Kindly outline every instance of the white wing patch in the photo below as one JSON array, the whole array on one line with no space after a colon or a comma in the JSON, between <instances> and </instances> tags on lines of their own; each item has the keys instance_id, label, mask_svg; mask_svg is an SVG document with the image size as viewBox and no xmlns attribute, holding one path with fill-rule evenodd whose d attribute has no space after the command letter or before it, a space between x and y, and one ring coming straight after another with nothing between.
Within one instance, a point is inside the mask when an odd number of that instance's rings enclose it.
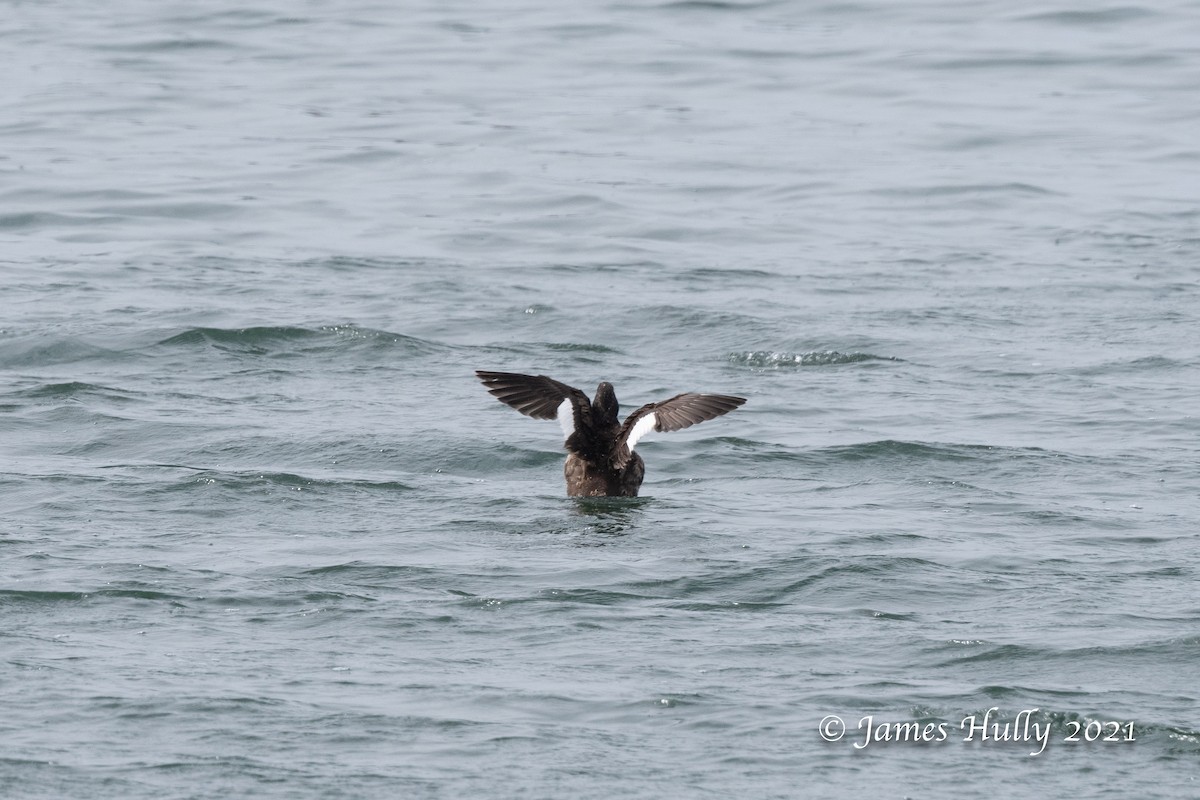
<instances>
[{"instance_id":1,"label":"white wing patch","mask_svg":"<svg viewBox=\"0 0 1200 800\"><path fill-rule=\"evenodd\" d=\"M568 439L575 431L574 411L571 400L572 399L568 398L562 401L557 409L556 418L563 432L564 440Z\"/></svg>"},{"instance_id":2,"label":"white wing patch","mask_svg":"<svg viewBox=\"0 0 1200 800\"><path fill-rule=\"evenodd\" d=\"M647 434L655 429L657 422L657 418L655 412L650 412L636 422L630 431L626 441L626 447L632 452L637 442Z\"/></svg>"}]
</instances>

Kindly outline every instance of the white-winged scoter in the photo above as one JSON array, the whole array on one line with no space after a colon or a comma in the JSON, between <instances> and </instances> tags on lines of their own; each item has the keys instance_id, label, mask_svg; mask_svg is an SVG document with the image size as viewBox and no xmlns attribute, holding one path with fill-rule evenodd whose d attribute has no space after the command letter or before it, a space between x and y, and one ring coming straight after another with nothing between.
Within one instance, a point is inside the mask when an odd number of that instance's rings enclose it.
<instances>
[{"instance_id":1,"label":"white-winged scoter","mask_svg":"<svg viewBox=\"0 0 1200 800\"><path fill-rule=\"evenodd\" d=\"M590 497L611 496L636 497L644 476L644 462L634 450L635 444L651 431L665 432L678 430L725 414L746 402L745 398L712 394L684 393L663 401L645 405L629 415L622 424L618 418L619 406L612 384L601 381L591 402L580 390L547 377L477 370L476 374L491 394L523 414L539 419L557 419L562 428L568 453L564 468L568 495Z\"/></svg>"}]
</instances>

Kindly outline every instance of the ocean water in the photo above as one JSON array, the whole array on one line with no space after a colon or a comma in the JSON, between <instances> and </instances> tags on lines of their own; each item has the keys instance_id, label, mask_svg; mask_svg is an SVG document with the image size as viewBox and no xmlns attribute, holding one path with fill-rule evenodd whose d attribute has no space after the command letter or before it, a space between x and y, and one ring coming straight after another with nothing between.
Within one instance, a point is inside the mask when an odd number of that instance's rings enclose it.
<instances>
[{"instance_id":1,"label":"ocean water","mask_svg":"<svg viewBox=\"0 0 1200 800\"><path fill-rule=\"evenodd\" d=\"M1200 474L1200 103L1200 4L1165 0L1132 4L683 2L533 3L83 3L0 3L0 629L0 796L7 798L720 798L1008 796L1195 797L1200 791ZM648 471L640 499L582 501L565 498L559 429L499 405L474 378L475 368L546 374L586 390L611 380L625 410L687 390L740 394L749 402L726 417L639 444Z\"/></svg>"}]
</instances>

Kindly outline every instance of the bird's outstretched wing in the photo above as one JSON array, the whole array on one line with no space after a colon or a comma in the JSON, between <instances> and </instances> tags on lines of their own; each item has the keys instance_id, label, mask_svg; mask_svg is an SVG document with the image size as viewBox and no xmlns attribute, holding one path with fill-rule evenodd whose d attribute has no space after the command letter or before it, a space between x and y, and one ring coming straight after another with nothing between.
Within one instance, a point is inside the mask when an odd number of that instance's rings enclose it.
<instances>
[{"instance_id":1,"label":"bird's outstretched wing","mask_svg":"<svg viewBox=\"0 0 1200 800\"><path fill-rule=\"evenodd\" d=\"M624 422L619 438L617 468L623 468L638 441L651 431L666 432L683 429L728 413L746 402L745 398L724 395L689 393L684 393L661 402L648 404L633 412Z\"/></svg>"},{"instance_id":2,"label":"bird's outstretched wing","mask_svg":"<svg viewBox=\"0 0 1200 800\"><path fill-rule=\"evenodd\" d=\"M585 394L580 390L545 376L533 376L521 374L477 370L476 375L494 397L522 413L537 419L557 419L563 431L564 439L568 438L578 429L584 425L584 415L589 413L590 403Z\"/></svg>"}]
</instances>

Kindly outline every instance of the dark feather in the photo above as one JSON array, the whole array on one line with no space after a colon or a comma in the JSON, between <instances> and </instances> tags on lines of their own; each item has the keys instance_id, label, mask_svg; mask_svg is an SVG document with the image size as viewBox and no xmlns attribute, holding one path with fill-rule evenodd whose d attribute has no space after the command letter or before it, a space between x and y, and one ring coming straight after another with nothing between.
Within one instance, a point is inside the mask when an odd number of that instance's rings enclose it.
<instances>
[{"instance_id":1,"label":"dark feather","mask_svg":"<svg viewBox=\"0 0 1200 800\"><path fill-rule=\"evenodd\" d=\"M632 449L629 445L629 438L638 422L653 412L655 418L654 431L667 432L680 430L725 414L745 403L747 399L733 396L690 393L684 393L660 402L647 404L634 412L626 419L619 434L613 460L616 468L624 468L631 458Z\"/></svg>"},{"instance_id":2,"label":"dark feather","mask_svg":"<svg viewBox=\"0 0 1200 800\"><path fill-rule=\"evenodd\" d=\"M556 419L558 408L564 399L570 398L577 417L581 406L585 408L590 407L587 397L579 390L545 376L532 376L512 373L494 372L478 370L476 374L490 393L502 402L524 414L539 419Z\"/></svg>"},{"instance_id":3,"label":"dark feather","mask_svg":"<svg viewBox=\"0 0 1200 800\"><path fill-rule=\"evenodd\" d=\"M733 396L690 393L684 393L663 401L646 405L634 412L626 421L623 427L623 431L631 430L637 419L652 411L656 414L655 431L666 432L680 430L725 414L745 403L747 399Z\"/></svg>"}]
</instances>

